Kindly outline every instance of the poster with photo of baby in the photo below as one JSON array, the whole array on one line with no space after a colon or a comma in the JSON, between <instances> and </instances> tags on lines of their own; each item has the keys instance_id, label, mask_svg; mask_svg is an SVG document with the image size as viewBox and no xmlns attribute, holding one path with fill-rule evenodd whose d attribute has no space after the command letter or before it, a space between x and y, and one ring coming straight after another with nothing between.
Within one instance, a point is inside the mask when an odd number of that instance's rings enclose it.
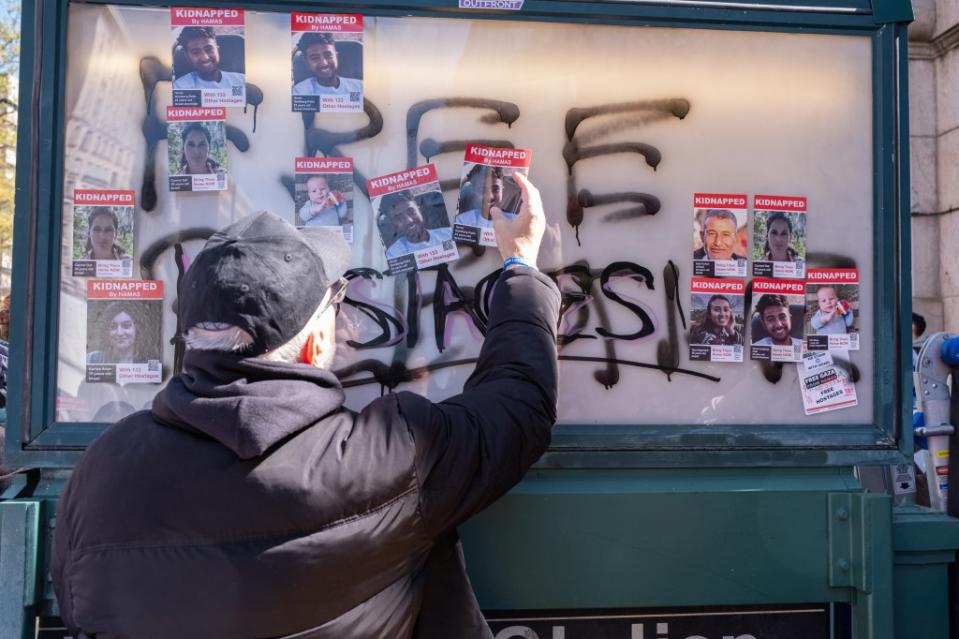
<instances>
[{"instance_id":1,"label":"poster with photo of baby","mask_svg":"<svg viewBox=\"0 0 959 639\"><path fill-rule=\"evenodd\" d=\"M775 195L755 195L753 200L752 249L752 275L758 277L787 278L804 279L806 270L807 202L806 197Z\"/></svg>"},{"instance_id":2,"label":"poster with photo of baby","mask_svg":"<svg viewBox=\"0 0 959 639\"><path fill-rule=\"evenodd\" d=\"M363 64L363 16L358 14L333 14L293 12L291 16L292 54L292 111L297 112L360 112L364 111Z\"/></svg>"},{"instance_id":3,"label":"poster with photo of baby","mask_svg":"<svg viewBox=\"0 0 959 639\"><path fill-rule=\"evenodd\" d=\"M73 228L72 275L76 277L99 277L122 278L133 276L134 190L75 189L73 193Z\"/></svg>"},{"instance_id":4,"label":"poster with photo of baby","mask_svg":"<svg viewBox=\"0 0 959 639\"><path fill-rule=\"evenodd\" d=\"M227 111L223 108L199 108L167 106L168 184L170 192L195 191L218 191L227 189L227 174L228 170L225 119Z\"/></svg>"},{"instance_id":5,"label":"poster with photo of baby","mask_svg":"<svg viewBox=\"0 0 959 639\"><path fill-rule=\"evenodd\" d=\"M353 243L353 158L326 157L299 157L294 160L294 175L295 225L300 228L320 226L339 230L346 241Z\"/></svg>"},{"instance_id":6,"label":"poster with photo of baby","mask_svg":"<svg viewBox=\"0 0 959 639\"><path fill-rule=\"evenodd\" d=\"M378 229L385 248L385 253L391 274L398 274L456 260L459 256L457 247L452 237L452 230L435 166L428 164L423 166L378 177L367 180L368 193Z\"/></svg>"},{"instance_id":7,"label":"poster with photo of baby","mask_svg":"<svg viewBox=\"0 0 959 639\"><path fill-rule=\"evenodd\" d=\"M160 383L162 379L162 348L163 282L148 280L122 280L92 279L87 281L87 326L86 381L92 383Z\"/></svg>"},{"instance_id":8,"label":"poster with photo of baby","mask_svg":"<svg viewBox=\"0 0 959 639\"><path fill-rule=\"evenodd\" d=\"M498 208L508 220L515 217L521 204L521 191L511 176L517 171L528 177L532 154L531 150L524 149L502 148L468 144L466 148L460 186L457 215L454 219L453 230L454 240L468 245L496 246L491 209Z\"/></svg>"},{"instance_id":9,"label":"poster with photo of baby","mask_svg":"<svg viewBox=\"0 0 959 639\"><path fill-rule=\"evenodd\" d=\"M244 107L246 102L245 55L245 14L243 9L202 7L170 7L172 42L173 105L187 107Z\"/></svg>"},{"instance_id":10,"label":"poster with photo of baby","mask_svg":"<svg viewBox=\"0 0 959 639\"><path fill-rule=\"evenodd\" d=\"M746 194L695 193L693 199L693 275L699 277L730 277L741 278L747 275L748 230L747 226L748 214L748 202Z\"/></svg>"},{"instance_id":11,"label":"poster with photo of baby","mask_svg":"<svg viewBox=\"0 0 959 639\"><path fill-rule=\"evenodd\" d=\"M803 350L803 341L805 301L805 285L803 281L754 278L752 282L752 293L753 307L750 319L750 358L756 360L767 360L775 362L797 362L801 360Z\"/></svg>"},{"instance_id":12,"label":"poster with photo of baby","mask_svg":"<svg viewBox=\"0 0 959 639\"><path fill-rule=\"evenodd\" d=\"M744 350L745 281L741 279L723 278L703 278L693 277L690 284L691 298L690 310L691 322L689 337L689 356L691 361L742 362Z\"/></svg>"},{"instance_id":13,"label":"poster with photo of baby","mask_svg":"<svg viewBox=\"0 0 959 639\"><path fill-rule=\"evenodd\" d=\"M824 268L808 269L806 280L806 345L809 350L823 350L836 351L859 350L860 346L858 322L859 312L859 269Z\"/></svg>"}]
</instances>

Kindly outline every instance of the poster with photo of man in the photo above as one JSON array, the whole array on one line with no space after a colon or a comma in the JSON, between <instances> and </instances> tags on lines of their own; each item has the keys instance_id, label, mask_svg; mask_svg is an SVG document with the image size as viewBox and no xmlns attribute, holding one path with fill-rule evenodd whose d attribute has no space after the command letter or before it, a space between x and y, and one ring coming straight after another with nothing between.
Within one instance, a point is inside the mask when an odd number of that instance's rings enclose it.
<instances>
[{"instance_id":1,"label":"poster with photo of man","mask_svg":"<svg viewBox=\"0 0 959 639\"><path fill-rule=\"evenodd\" d=\"M748 220L747 196L742 194L695 193L693 213L693 275L705 277L743 277L747 276Z\"/></svg>"},{"instance_id":2,"label":"poster with photo of man","mask_svg":"<svg viewBox=\"0 0 959 639\"><path fill-rule=\"evenodd\" d=\"M753 313L751 319L750 333L751 337L750 358L756 360L769 360L775 362L797 362L801 360L803 350L803 320L805 308L805 285L803 281L754 278L752 284Z\"/></svg>"},{"instance_id":3,"label":"poster with photo of man","mask_svg":"<svg viewBox=\"0 0 959 639\"><path fill-rule=\"evenodd\" d=\"M92 279L87 281L87 330L86 381L92 383L160 383L162 379L161 359L162 355L163 282L147 280L106 280Z\"/></svg>"},{"instance_id":4,"label":"poster with photo of man","mask_svg":"<svg viewBox=\"0 0 959 639\"><path fill-rule=\"evenodd\" d=\"M456 260L459 256L458 250L452 238L452 230L435 166L430 164L378 177L367 180L367 187L378 229L384 245L390 271L393 275Z\"/></svg>"},{"instance_id":5,"label":"poster with photo of man","mask_svg":"<svg viewBox=\"0 0 959 639\"><path fill-rule=\"evenodd\" d=\"M363 16L358 14L328 14L293 12L291 16L292 50L292 111L297 112L363 112Z\"/></svg>"},{"instance_id":6,"label":"poster with photo of man","mask_svg":"<svg viewBox=\"0 0 959 639\"><path fill-rule=\"evenodd\" d=\"M218 191L227 189L227 155L225 122L226 108L175 107L170 105L167 109L168 183L170 192L191 191Z\"/></svg>"},{"instance_id":7,"label":"poster with photo of man","mask_svg":"<svg viewBox=\"0 0 959 639\"><path fill-rule=\"evenodd\" d=\"M760 277L801 279L805 277L806 264L807 210L807 198L798 196L766 195L755 195L753 200L752 251L752 275Z\"/></svg>"},{"instance_id":8,"label":"poster with photo of man","mask_svg":"<svg viewBox=\"0 0 959 639\"><path fill-rule=\"evenodd\" d=\"M500 148L469 144L466 147L458 201L458 213L454 219L453 232L454 240L470 245L496 246L496 242L491 211L497 208L508 220L516 216L521 202L521 191L511 177L514 172L520 172L528 176L532 154L531 150L524 149Z\"/></svg>"},{"instance_id":9,"label":"poster with photo of man","mask_svg":"<svg viewBox=\"0 0 959 639\"><path fill-rule=\"evenodd\" d=\"M134 194L131 190L75 189L73 193L73 228L72 275L76 277L102 277L119 278L132 277L133 269Z\"/></svg>"},{"instance_id":10,"label":"poster with photo of man","mask_svg":"<svg viewBox=\"0 0 959 639\"><path fill-rule=\"evenodd\" d=\"M172 39L173 105L199 107L244 107L246 102L245 55L245 15L243 9L197 7L171 7L170 12Z\"/></svg>"},{"instance_id":11,"label":"poster with photo of man","mask_svg":"<svg viewBox=\"0 0 959 639\"><path fill-rule=\"evenodd\" d=\"M690 312L691 322L689 337L689 356L691 361L742 362L744 358L745 281L741 279L723 278L703 278L693 277L690 284L691 298Z\"/></svg>"},{"instance_id":12,"label":"poster with photo of man","mask_svg":"<svg viewBox=\"0 0 959 639\"><path fill-rule=\"evenodd\" d=\"M860 311L859 302L859 269L818 268L808 270L806 282L806 345L809 350L821 350L838 351L859 350L860 344L858 321Z\"/></svg>"},{"instance_id":13,"label":"poster with photo of man","mask_svg":"<svg viewBox=\"0 0 959 639\"><path fill-rule=\"evenodd\" d=\"M347 242L353 242L353 162L352 158L332 157L295 157L294 175L295 225L300 228L321 226L338 229L343 235Z\"/></svg>"}]
</instances>

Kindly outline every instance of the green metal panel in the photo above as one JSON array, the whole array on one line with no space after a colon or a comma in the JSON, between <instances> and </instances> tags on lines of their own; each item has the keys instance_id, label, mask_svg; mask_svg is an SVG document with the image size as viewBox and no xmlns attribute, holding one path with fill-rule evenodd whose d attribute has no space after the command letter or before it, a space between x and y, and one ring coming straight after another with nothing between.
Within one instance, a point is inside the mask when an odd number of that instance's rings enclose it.
<instances>
[{"instance_id":1,"label":"green metal panel","mask_svg":"<svg viewBox=\"0 0 959 639\"><path fill-rule=\"evenodd\" d=\"M909 164L909 105L908 92L909 80L908 39L905 27L897 24L894 28L895 48L897 53L896 68L899 85L895 93L898 116L896 127L898 149L896 182L898 186L897 198L899 209L897 239L900 248L898 269L899 273L898 297L895 312L899 320L897 364L899 368L900 424L905 426L906 436L900 436L900 432L892 433L898 440L900 449L910 461L914 451L912 424L911 398L913 394L911 317L912 313L911 214L911 188Z\"/></svg>"},{"instance_id":2,"label":"green metal panel","mask_svg":"<svg viewBox=\"0 0 959 639\"><path fill-rule=\"evenodd\" d=\"M863 515L861 528L853 531L859 538L858 542L863 549L864 569L871 573L870 591L857 591L853 608L853 633L855 637L868 637L872 639L894 639L892 535L891 499L889 495L867 494L862 497L862 509Z\"/></svg>"},{"instance_id":3,"label":"green metal panel","mask_svg":"<svg viewBox=\"0 0 959 639\"><path fill-rule=\"evenodd\" d=\"M897 392L898 369L899 361L895 354L895 336L899 321L894 309L899 276L894 252L883 250L882 246L894 246L895 230L898 225L898 210L894 180L895 168L892 159L895 136L895 112L896 98L894 80L886 74L895 67L891 62L891 30L887 27L878 31L873 37L873 91L876 98L873 103L874 175L874 234L890 244L877 243L874 248L873 273L875 285L875 368L876 386L890 391L876 393L874 410L876 417L885 421L887 432L895 433L902 419Z\"/></svg>"},{"instance_id":4,"label":"green metal panel","mask_svg":"<svg viewBox=\"0 0 959 639\"><path fill-rule=\"evenodd\" d=\"M872 7L874 18L877 24L887 23L902 22L908 23L913 21L914 16L910 0L873 0L873 7Z\"/></svg>"},{"instance_id":5,"label":"green metal panel","mask_svg":"<svg viewBox=\"0 0 959 639\"><path fill-rule=\"evenodd\" d=\"M894 571L895 629L895 637L920 637L924 639L949 639L949 596L948 563L941 560L932 560L916 563L901 561L897 556Z\"/></svg>"},{"instance_id":6,"label":"green metal panel","mask_svg":"<svg viewBox=\"0 0 959 639\"><path fill-rule=\"evenodd\" d=\"M461 528L473 585L486 609L596 608L799 603L818 601L853 601L855 588L828 585L830 541L827 493L858 490L849 471L793 470L621 471L534 471L519 487ZM887 576L871 561L876 549L889 554L889 540L878 532L862 540L862 529L888 511L888 496L878 496L886 508L862 506L864 516L851 522L849 538L860 535L860 563L876 580ZM862 501L865 496L858 493L851 498Z\"/></svg>"},{"instance_id":7,"label":"green metal panel","mask_svg":"<svg viewBox=\"0 0 959 639\"><path fill-rule=\"evenodd\" d=\"M55 393L56 351L60 226L57 220L62 186L62 135L65 52L66 2L48 1L24 4L22 21L20 105L18 124L17 171L12 288L11 340L8 406L8 431L13 430L7 438L8 464L24 465L20 447L53 422Z\"/></svg>"},{"instance_id":8,"label":"green metal panel","mask_svg":"<svg viewBox=\"0 0 959 639\"><path fill-rule=\"evenodd\" d=\"M19 637L26 639L34 637L38 549L40 505L34 501L0 501L0 585L0 628L4 637L14 638Z\"/></svg>"},{"instance_id":9,"label":"green metal panel","mask_svg":"<svg viewBox=\"0 0 959 639\"><path fill-rule=\"evenodd\" d=\"M959 544L959 519L925 508L910 506L896 508L893 516L894 589L896 637L922 637L926 639L945 639L949 636L949 568L956 558L956 549Z\"/></svg>"}]
</instances>

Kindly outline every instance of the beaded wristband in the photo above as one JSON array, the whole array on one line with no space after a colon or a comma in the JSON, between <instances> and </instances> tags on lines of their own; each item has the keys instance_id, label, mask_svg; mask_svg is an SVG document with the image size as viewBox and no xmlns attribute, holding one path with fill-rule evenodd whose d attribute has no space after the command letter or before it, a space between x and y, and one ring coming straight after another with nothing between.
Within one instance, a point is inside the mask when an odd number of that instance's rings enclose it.
<instances>
[{"instance_id":1,"label":"beaded wristband","mask_svg":"<svg viewBox=\"0 0 959 639\"><path fill-rule=\"evenodd\" d=\"M517 264L529 267L535 270L538 270L536 265L520 257L513 256L506 259L503 264L503 270L514 264Z\"/></svg>"}]
</instances>

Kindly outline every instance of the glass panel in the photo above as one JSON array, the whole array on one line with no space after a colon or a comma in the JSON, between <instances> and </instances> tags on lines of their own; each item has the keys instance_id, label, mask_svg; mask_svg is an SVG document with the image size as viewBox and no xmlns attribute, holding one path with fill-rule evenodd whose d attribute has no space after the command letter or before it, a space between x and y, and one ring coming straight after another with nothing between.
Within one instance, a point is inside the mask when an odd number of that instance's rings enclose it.
<instances>
[{"instance_id":1,"label":"glass panel","mask_svg":"<svg viewBox=\"0 0 959 639\"><path fill-rule=\"evenodd\" d=\"M465 141L533 149L531 177L543 193L550 225L539 263L543 271L582 266L589 276L563 276L563 289L585 304L569 313L564 330L583 334L562 348L560 418L565 423L701 424L870 423L873 418L872 132L871 44L865 37L450 19L364 17L364 93L374 114L322 112L313 119L291 111L290 14L246 12L246 97L259 107L226 109L229 178L224 192L169 193L165 113L171 103L169 14L167 9L81 5L70 6L57 419L61 421L109 420L149 405L159 384L87 382L86 355L109 338L88 328L87 278L72 275L75 229L72 195L75 188L134 190L133 276L163 281L162 380L173 374L178 241L188 262L210 230L263 208L295 220L294 160L339 134L359 131L327 154L353 158L358 180L353 192L354 265L386 271L386 259L362 180L427 163L420 149L433 153L448 211L455 215ZM747 356L742 363L691 362L681 315L689 322L693 251L699 240L693 231L693 193L749 194L781 194L808 198L806 246L809 267L859 266L861 350L854 352L859 406L805 418L795 363L764 367ZM415 337L391 346L358 350L345 344L381 336L381 327L345 304L336 368L357 365L348 377L348 405L358 408L392 384L439 400L460 390L481 344L481 334L464 312L450 313L439 349L434 328L436 270L414 276L353 281L348 295L378 304L410 333L407 298L420 294ZM466 296L502 262L494 248L479 256L460 246L462 258L447 271ZM670 261L676 266L679 308L668 302ZM388 368L371 362L404 366L410 379L376 375ZM603 269L620 261L628 264L613 268L605 293L600 289ZM612 337L642 332L644 315L653 329L637 340ZM748 253L748 224L735 240Z\"/></svg>"}]
</instances>

